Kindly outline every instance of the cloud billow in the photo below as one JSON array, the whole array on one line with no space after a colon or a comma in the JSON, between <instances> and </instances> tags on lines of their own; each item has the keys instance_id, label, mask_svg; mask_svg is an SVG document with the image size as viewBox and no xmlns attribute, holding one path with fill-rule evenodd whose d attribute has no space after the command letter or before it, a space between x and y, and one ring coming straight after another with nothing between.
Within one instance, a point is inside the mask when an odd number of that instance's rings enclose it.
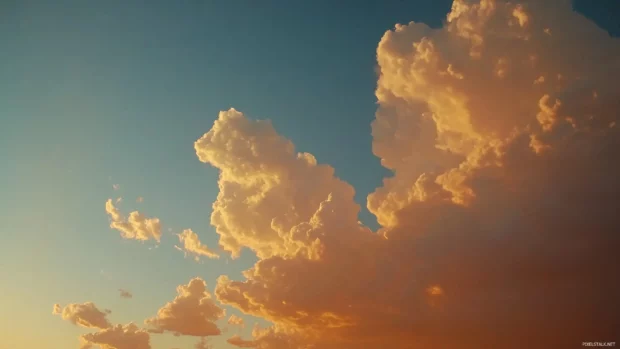
<instances>
[{"instance_id":1,"label":"cloud billow","mask_svg":"<svg viewBox=\"0 0 620 349\"><path fill-rule=\"evenodd\" d=\"M260 260L238 282L222 275L214 291L219 301L249 314L273 321L274 327L254 331L252 340L233 337L228 342L240 347L273 348L417 348L434 347L475 348L538 348L577 345L587 338L609 340L620 325L619 283L615 275L614 252L620 247L616 197L620 197L620 164L614 153L620 147L620 135L617 127L620 93L613 83L620 78L620 42L571 9L569 1L512 3L488 0L474 1L456 0L443 28L433 29L421 23L400 24L384 35L376 50L380 72L376 92L379 106L372 126L373 151L394 174L368 196L368 206L382 226L376 233L358 223L353 187L335 177L332 167L319 164L311 154L296 152L292 142L277 134L269 122L250 120L234 109L220 113L212 129L194 144L199 159L220 169L220 190L211 219L220 237L220 244L235 257L243 247L255 251Z\"/></svg>"}]
</instances>

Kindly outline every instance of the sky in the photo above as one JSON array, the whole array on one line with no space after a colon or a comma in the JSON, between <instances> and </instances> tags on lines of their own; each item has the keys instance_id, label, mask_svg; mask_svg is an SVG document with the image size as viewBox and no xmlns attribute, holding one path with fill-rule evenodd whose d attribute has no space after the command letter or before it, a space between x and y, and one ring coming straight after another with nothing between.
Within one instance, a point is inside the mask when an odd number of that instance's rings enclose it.
<instances>
[{"instance_id":1,"label":"sky","mask_svg":"<svg viewBox=\"0 0 620 349\"><path fill-rule=\"evenodd\" d=\"M526 337L531 348L616 339L611 329L620 327L619 281L614 272L620 222L616 216L620 166L613 152L620 143L618 128L620 61L619 2L565 1L440 0L328 1L3 1L0 5L0 212L0 349L95 347L106 349L233 348L283 349L416 348L522 348Z\"/></svg>"}]
</instances>

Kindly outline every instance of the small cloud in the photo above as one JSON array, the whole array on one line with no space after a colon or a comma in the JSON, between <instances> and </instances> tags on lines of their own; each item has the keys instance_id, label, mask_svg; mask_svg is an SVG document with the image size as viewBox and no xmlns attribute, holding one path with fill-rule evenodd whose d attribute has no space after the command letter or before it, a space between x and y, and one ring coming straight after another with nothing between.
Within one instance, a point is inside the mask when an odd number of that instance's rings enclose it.
<instances>
[{"instance_id":1,"label":"small cloud","mask_svg":"<svg viewBox=\"0 0 620 349\"><path fill-rule=\"evenodd\" d=\"M208 344L208 338L206 337L202 337L199 342L198 341L195 345L195 349L210 349L214 348L212 346Z\"/></svg>"},{"instance_id":2,"label":"small cloud","mask_svg":"<svg viewBox=\"0 0 620 349\"><path fill-rule=\"evenodd\" d=\"M239 335L235 335L227 340L227 344L228 343L234 346L242 348L253 348L257 346L257 343L254 341L243 340Z\"/></svg>"},{"instance_id":3,"label":"small cloud","mask_svg":"<svg viewBox=\"0 0 620 349\"><path fill-rule=\"evenodd\" d=\"M123 200L123 198L122 197L118 197L116 200L117 205L118 204L122 202Z\"/></svg>"},{"instance_id":4,"label":"small cloud","mask_svg":"<svg viewBox=\"0 0 620 349\"><path fill-rule=\"evenodd\" d=\"M142 203L144 201L143 196L142 198L141 196L137 198L136 201L138 203Z\"/></svg>"},{"instance_id":5,"label":"small cloud","mask_svg":"<svg viewBox=\"0 0 620 349\"><path fill-rule=\"evenodd\" d=\"M110 216L111 220L110 227L121 232L121 236L126 239L132 239L144 241L151 239L153 239L160 243L161 235L161 226L159 218L147 218L141 213L137 211L130 212L128 219L125 219L114 205L110 198L106 203L106 213Z\"/></svg>"},{"instance_id":6,"label":"small cloud","mask_svg":"<svg viewBox=\"0 0 620 349\"><path fill-rule=\"evenodd\" d=\"M112 185L113 189L114 190L118 190L120 189L120 185L118 184L114 184Z\"/></svg>"},{"instance_id":7,"label":"small cloud","mask_svg":"<svg viewBox=\"0 0 620 349\"><path fill-rule=\"evenodd\" d=\"M432 296L440 296L444 294L443 290L440 286L436 285L434 285L428 288L427 289L427 293Z\"/></svg>"},{"instance_id":8,"label":"small cloud","mask_svg":"<svg viewBox=\"0 0 620 349\"><path fill-rule=\"evenodd\" d=\"M112 312L106 309L107 310L102 311L97 308L93 302L87 302L82 304L70 304L63 308L58 304L53 305L53 315L60 315L64 319L78 326L89 328L94 328L105 329L112 326L106 316Z\"/></svg>"},{"instance_id":9,"label":"small cloud","mask_svg":"<svg viewBox=\"0 0 620 349\"><path fill-rule=\"evenodd\" d=\"M123 298L130 299L134 296L128 291L123 289L119 289L120 297Z\"/></svg>"},{"instance_id":10,"label":"small cloud","mask_svg":"<svg viewBox=\"0 0 620 349\"><path fill-rule=\"evenodd\" d=\"M244 327L244 322L243 318L237 316L233 314L234 315L231 315L227 322L228 324L233 325Z\"/></svg>"},{"instance_id":11,"label":"small cloud","mask_svg":"<svg viewBox=\"0 0 620 349\"><path fill-rule=\"evenodd\" d=\"M210 249L205 245L201 243L197 234L190 229L185 229L182 233L178 235L180 241L183 247L175 246L178 250L184 251L186 253L193 254L198 261L201 255L212 259L218 259L220 256L214 251Z\"/></svg>"},{"instance_id":12,"label":"small cloud","mask_svg":"<svg viewBox=\"0 0 620 349\"><path fill-rule=\"evenodd\" d=\"M139 328L134 323L130 323L126 325L117 325L102 330L98 332L86 334L80 337L81 348L90 348L95 345L108 349L151 349L150 340L150 336L148 332Z\"/></svg>"},{"instance_id":13,"label":"small cloud","mask_svg":"<svg viewBox=\"0 0 620 349\"><path fill-rule=\"evenodd\" d=\"M175 335L184 335L201 337L212 336L222 334L215 322L225 315L225 311L216 304L211 295L207 290L205 281L200 278L194 278L186 285L181 285L177 287L177 295L175 299L160 308L156 316L146 320L145 324L150 326L150 332L155 333L171 332Z\"/></svg>"}]
</instances>

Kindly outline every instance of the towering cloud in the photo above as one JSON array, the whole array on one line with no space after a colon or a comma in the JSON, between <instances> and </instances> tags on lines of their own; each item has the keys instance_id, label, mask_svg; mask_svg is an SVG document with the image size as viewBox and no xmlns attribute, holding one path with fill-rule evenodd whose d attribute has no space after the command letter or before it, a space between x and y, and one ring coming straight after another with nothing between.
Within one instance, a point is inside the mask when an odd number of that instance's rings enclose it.
<instances>
[{"instance_id":1,"label":"towering cloud","mask_svg":"<svg viewBox=\"0 0 620 349\"><path fill-rule=\"evenodd\" d=\"M304 255L313 259L318 253L316 241L317 236L309 233L311 223L303 227L296 227L299 222L310 222L319 205L331 197L351 203L349 210L340 212L348 218L356 217L358 207L351 202L355 191L351 186L333 176L334 168L318 164L311 154L295 152L291 142L277 134L268 121L250 121L237 111L232 109L220 114L212 129L195 143L195 149L200 161L207 162L221 170L219 184L220 192L213 206L211 221L221 236L220 244L236 258L242 247L251 248L260 257Z\"/></svg>"},{"instance_id":2,"label":"towering cloud","mask_svg":"<svg viewBox=\"0 0 620 349\"><path fill-rule=\"evenodd\" d=\"M103 311L99 310L92 301L81 304L70 304L63 308L58 304L53 305L53 314L59 315L64 319L76 325L87 328L94 328L105 329L112 326L110 322L108 321L107 316L110 312L109 310Z\"/></svg>"},{"instance_id":3,"label":"towering cloud","mask_svg":"<svg viewBox=\"0 0 620 349\"><path fill-rule=\"evenodd\" d=\"M139 328L134 323L130 323L126 325L118 325L93 333L85 334L80 337L81 349L91 348L95 345L97 345L103 349L151 349L150 342L150 336L148 332Z\"/></svg>"},{"instance_id":4,"label":"towering cloud","mask_svg":"<svg viewBox=\"0 0 620 349\"><path fill-rule=\"evenodd\" d=\"M189 254L194 255L195 259L199 260L201 256L204 256L211 259L218 259L219 255L214 251L210 249L205 245L201 243L197 234L190 229L185 229L182 233L178 235L181 245L182 246L177 248Z\"/></svg>"},{"instance_id":5,"label":"towering cloud","mask_svg":"<svg viewBox=\"0 0 620 349\"><path fill-rule=\"evenodd\" d=\"M276 323L272 328L255 330L252 339L230 338L228 342L240 347L333 349L338 348L540 348L576 346L588 338L613 341L614 330L620 327L620 283L616 277L614 253L620 248L620 218L616 213L620 189L620 164L614 151L620 148L618 121L620 91L612 84L620 78L620 43L570 8L570 1L455 1L443 28L433 29L419 22L400 25L385 34L376 50L380 73L376 91L379 107L372 127L374 152L394 175L368 197L368 206L383 227L376 233L357 223L358 206L353 200L353 187L335 177L332 167L318 164L312 155L300 153L266 121L250 121L234 109L220 114L212 129L194 144L199 159L220 169L220 190L211 219L220 237L220 244L235 257L243 247L255 251L260 260L238 282L221 276L214 293L221 302Z\"/></svg>"},{"instance_id":6,"label":"towering cloud","mask_svg":"<svg viewBox=\"0 0 620 349\"><path fill-rule=\"evenodd\" d=\"M159 310L156 316L148 319L145 322L150 328L152 332L159 333L166 331L173 333L175 335L185 335L202 337L218 335L222 332L214 322L225 315L225 311L215 304L214 300L206 288L206 284L201 278L194 278L186 285L181 285L177 287L177 295L173 301L169 302Z\"/></svg>"},{"instance_id":7,"label":"towering cloud","mask_svg":"<svg viewBox=\"0 0 620 349\"><path fill-rule=\"evenodd\" d=\"M105 204L106 212L111 220L110 227L121 232L121 236L126 239L132 239L144 241L151 239L153 239L159 242L161 238L161 226L159 218L147 218L141 213L137 211L130 212L128 219L125 219L114 205L110 198Z\"/></svg>"}]
</instances>

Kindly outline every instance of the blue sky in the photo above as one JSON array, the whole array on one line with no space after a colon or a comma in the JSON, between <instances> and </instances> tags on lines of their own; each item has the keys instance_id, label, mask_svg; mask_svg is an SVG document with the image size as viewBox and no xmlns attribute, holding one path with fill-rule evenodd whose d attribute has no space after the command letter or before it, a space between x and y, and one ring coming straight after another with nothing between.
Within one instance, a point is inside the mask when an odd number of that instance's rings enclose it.
<instances>
[{"instance_id":1,"label":"blue sky","mask_svg":"<svg viewBox=\"0 0 620 349\"><path fill-rule=\"evenodd\" d=\"M3 167L0 173L0 294L0 310L21 315L12 319L1 317L0 327L7 328L13 349L48 347L39 340L45 337L57 347L74 347L77 330L50 314L53 303L92 301L113 310L113 322L138 321L153 314L175 295L175 287L201 275L212 289L216 276L226 274L237 279L256 259L247 251L239 261L227 263L226 258L198 265L171 247L123 240L111 229L104 211L105 199L123 196L122 211L139 210L161 219L167 235L190 227L210 246L217 246L217 236L209 223L210 208L217 195L217 171L197 160L192 143L208 130L220 111L234 107L252 118L269 118L280 133L293 140L299 151L312 152L320 162L334 165L337 175L356 187L358 203L364 208L367 194L375 189L387 174L371 151L370 124L375 115L375 51L380 37L396 23L418 21L439 27L452 1L308 1L59 1L4 1L0 8L0 158ZM195 341L166 337L152 340L156 348L189 345ZM132 290L135 299L129 301L118 298L117 288ZM370 226L377 227L373 217L364 209L361 219ZM602 11L582 5L581 11L600 17ZM40 329L38 339L29 335L32 328ZM216 345L226 338L213 339ZM141 195L144 203L134 202Z\"/></svg>"}]
</instances>

